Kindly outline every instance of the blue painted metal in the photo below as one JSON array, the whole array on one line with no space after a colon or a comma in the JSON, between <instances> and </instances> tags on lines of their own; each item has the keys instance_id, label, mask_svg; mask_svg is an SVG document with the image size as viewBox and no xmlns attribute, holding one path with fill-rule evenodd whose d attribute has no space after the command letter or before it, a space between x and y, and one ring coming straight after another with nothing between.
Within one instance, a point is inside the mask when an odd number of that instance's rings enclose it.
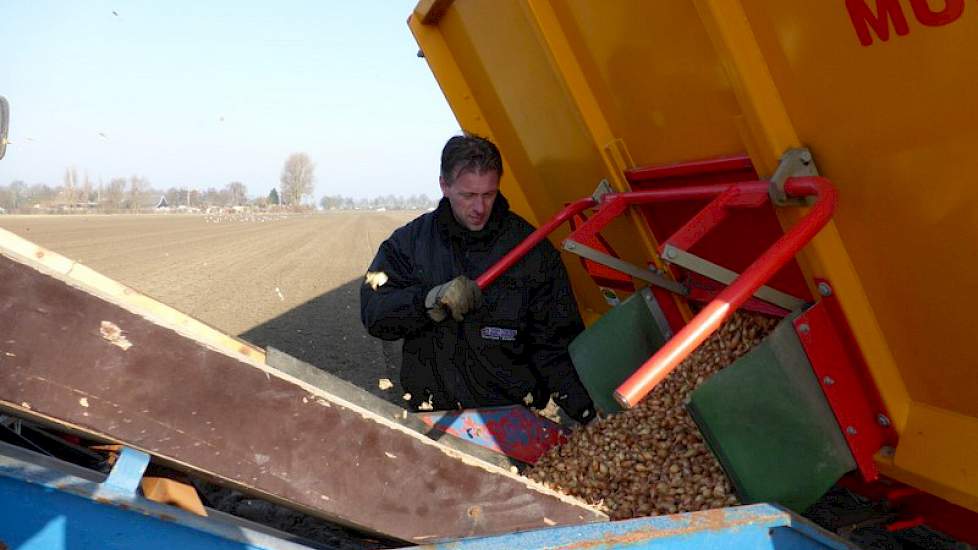
<instances>
[{"instance_id":1,"label":"blue painted metal","mask_svg":"<svg viewBox=\"0 0 978 550\"><path fill-rule=\"evenodd\" d=\"M149 454L123 446L110 473L102 485L124 493L135 494L140 485L142 477L150 460Z\"/></svg>"},{"instance_id":2,"label":"blue painted metal","mask_svg":"<svg viewBox=\"0 0 978 550\"><path fill-rule=\"evenodd\" d=\"M754 549L799 550L824 549L842 550L855 547L788 511L769 504L754 505L607 523L599 523L537 530L492 537L476 538L422 547L429 550L506 550L518 548L524 550L589 550L626 548L633 550L652 548L673 550L714 549Z\"/></svg>"},{"instance_id":3,"label":"blue painted metal","mask_svg":"<svg viewBox=\"0 0 978 550\"><path fill-rule=\"evenodd\" d=\"M530 464L534 463L551 447L566 441L568 431L558 424L537 415L522 405L470 409L455 411L437 411L417 414L426 425L505 455Z\"/></svg>"},{"instance_id":4,"label":"blue painted metal","mask_svg":"<svg viewBox=\"0 0 978 550\"><path fill-rule=\"evenodd\" d=\"M174 549L187 550L206 549L229 550L301 550L309 547L286 540L248 522L201 517L174 507L149 501L136 494L135 488L149 456L125 448L108 479L100 483L94 479L98 474L25 450L0 444L0 548L16 550Z\"/></svg>"},{"instance_id":5,"label":"blue painted metal","mask_svg":"<svg viewBox=\"0 0 978 550\"><path fill-rule=\"evenodd\" d=\"M146 454L124 451L106 483L93 479L97 474L34 453L0 444L0 547L15 550L173 549L262 550L299 550L308 548L244 524L198 516L173 507L149 501L134 493L133 479L145 468ZM469 550L524 549L640 549L647 548L694 549L705 548L728 549L754 548L783 550L844 549L851 546L793 514L772 505L762 504L670 516L554 528L451 542L424 548Z\"/></svg>"}]
</instances>

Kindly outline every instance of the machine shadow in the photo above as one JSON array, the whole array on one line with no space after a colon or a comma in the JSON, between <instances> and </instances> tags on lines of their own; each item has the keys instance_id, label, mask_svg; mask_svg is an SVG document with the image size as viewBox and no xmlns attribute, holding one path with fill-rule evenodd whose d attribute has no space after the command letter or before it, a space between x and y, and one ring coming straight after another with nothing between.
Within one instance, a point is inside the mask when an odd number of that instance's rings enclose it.
<instances>
[{"instance_id":1,"label":"machine shadow","mask_svg":"<svg viewBox=\"0 0 978 550\"><path fill-rule=\"evenodd\" d=\"M390 402L403 406L402 396L404 392L399 379L401 342L386 342L370 336L360 322L359 290L363 279L359 277L242 333L238 337L263 348L273 347L323 371L338 377ZM394 385L387 389L381 389L384 378Z\"/></svg>"}]
</instances>

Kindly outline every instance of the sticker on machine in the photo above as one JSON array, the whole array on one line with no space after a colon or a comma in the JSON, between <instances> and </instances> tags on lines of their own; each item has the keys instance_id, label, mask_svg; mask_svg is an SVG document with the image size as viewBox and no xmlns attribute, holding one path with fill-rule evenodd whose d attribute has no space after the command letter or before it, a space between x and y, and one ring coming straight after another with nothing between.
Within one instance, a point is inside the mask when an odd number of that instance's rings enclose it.
<instances>
[{"instance_id":1,"label":"sticker on machine","mask_svg":"<svg viewBox=\"0 0 978 550\"><path fill-rule=\"evenodd\" d=\"M481 335L483 339L502 341L516 341L517 329L510 329L486 326L481 329Z\"/></svg>"}]
</instances>

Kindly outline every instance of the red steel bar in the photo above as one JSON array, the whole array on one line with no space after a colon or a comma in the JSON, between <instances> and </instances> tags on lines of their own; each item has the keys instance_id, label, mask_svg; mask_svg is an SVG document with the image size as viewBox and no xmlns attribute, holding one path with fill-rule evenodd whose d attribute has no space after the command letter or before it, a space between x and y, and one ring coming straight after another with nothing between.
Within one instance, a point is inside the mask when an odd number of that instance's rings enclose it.
<instances>
[{"instance_id":1,"label":"red steel bar","mask_svg":"<svg viewBox=\"0 0 978 550\"><path fill-rule=\"evenodd\" d=\"M615 193L609 193L602 198L602 209L611 202L623 201L629 205L661 202L711 199L733 187L740 189L743 193L749 194L767 191L769 183L765 181L749 181L751 182L711 184ZM496 263L479 276L476 282L480 289L485 289L503 273L511 267L558 227L572 217L599 204L593 198L587 197L569 204L546 223L534 232ZM608 219L601 220L602 216L598 215L590 219L579 227L574 233L585 232L595 233L612 220ZM599 218L602 223L594 224L595 218Z\"/></svg>"},{"instance_id":2,"label":"red steel bar","mask_svg":"<svg viewBox=\"0 0 978 550\"><path fill-rule=\"evenodd\" d=\"M683 328L623 383L614 392L615 399L625 408L632 408L643 398L719 327L727 319L818 233L831 218L837 201L837 193L829 181L821 177L793 177L785 182L785 193L792 197L816 196L816 203L804 217L770 247Z\"/></svg>"},{"instance_id":3,"label":"red steel bar","mask_svg":"<svg viewBox=\"0 0 978 550\"><path fill-rule=\"evenodd\" d=\"M629 204L641 204L645 203L712 199L716 196L734 186L740 189L747 194L752 194L760 191L767 192L770 183L766 181L746 181L746 182L711 184L707 184L644 190L604 195L602 202L618 197L625 197Z\"/></svg>"},{"instance_id":4,"label":"red steel bar","mask_svg":"<svg viewBox=\"0 0 978 550\"><path fill-rule=\"evenodd\" d=\"M644 181L658 179L701 175L734 170L753 169L753 164L748 156L735 156L689 162L679 163L662 166L657 166L638 168L626 171L626 177L629 182Z\"/></svg>"},{"instance_id":5,"label":"red steel bar","mask_svg":"<svg viewBox=\"0 0 978 550\"><path fill-rule=\"evenodd\" d=\"M503 273L510 268L563 223L583 211L593 207L597 204L593 198L587 197L569 204L546 223L532 233L523 241L477 278L476 282L480 289L485 289Z\"/></svg>"}]
</instances>

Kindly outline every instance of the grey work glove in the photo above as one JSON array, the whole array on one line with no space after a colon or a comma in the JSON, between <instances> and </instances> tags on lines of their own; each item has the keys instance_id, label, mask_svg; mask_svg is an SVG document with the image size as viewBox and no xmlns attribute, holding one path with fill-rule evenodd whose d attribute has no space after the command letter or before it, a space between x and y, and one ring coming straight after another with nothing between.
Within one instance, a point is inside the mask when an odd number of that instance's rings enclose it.
<instances>
[{"instance_id":1,"label":"grey work glove","mask_svg":"<svg viewBox=\"0 0 978 550\"><path fill-rule=\"evenodd\" d=\"M464 276L459 276L449 282L432 288L428 293L425 300L425 307L430 318L437 322L444 320L450 311L455 321L461 321L465 314L482 305L482 297L481 290L475 282Z\"/></svg>"}]
</instances>

